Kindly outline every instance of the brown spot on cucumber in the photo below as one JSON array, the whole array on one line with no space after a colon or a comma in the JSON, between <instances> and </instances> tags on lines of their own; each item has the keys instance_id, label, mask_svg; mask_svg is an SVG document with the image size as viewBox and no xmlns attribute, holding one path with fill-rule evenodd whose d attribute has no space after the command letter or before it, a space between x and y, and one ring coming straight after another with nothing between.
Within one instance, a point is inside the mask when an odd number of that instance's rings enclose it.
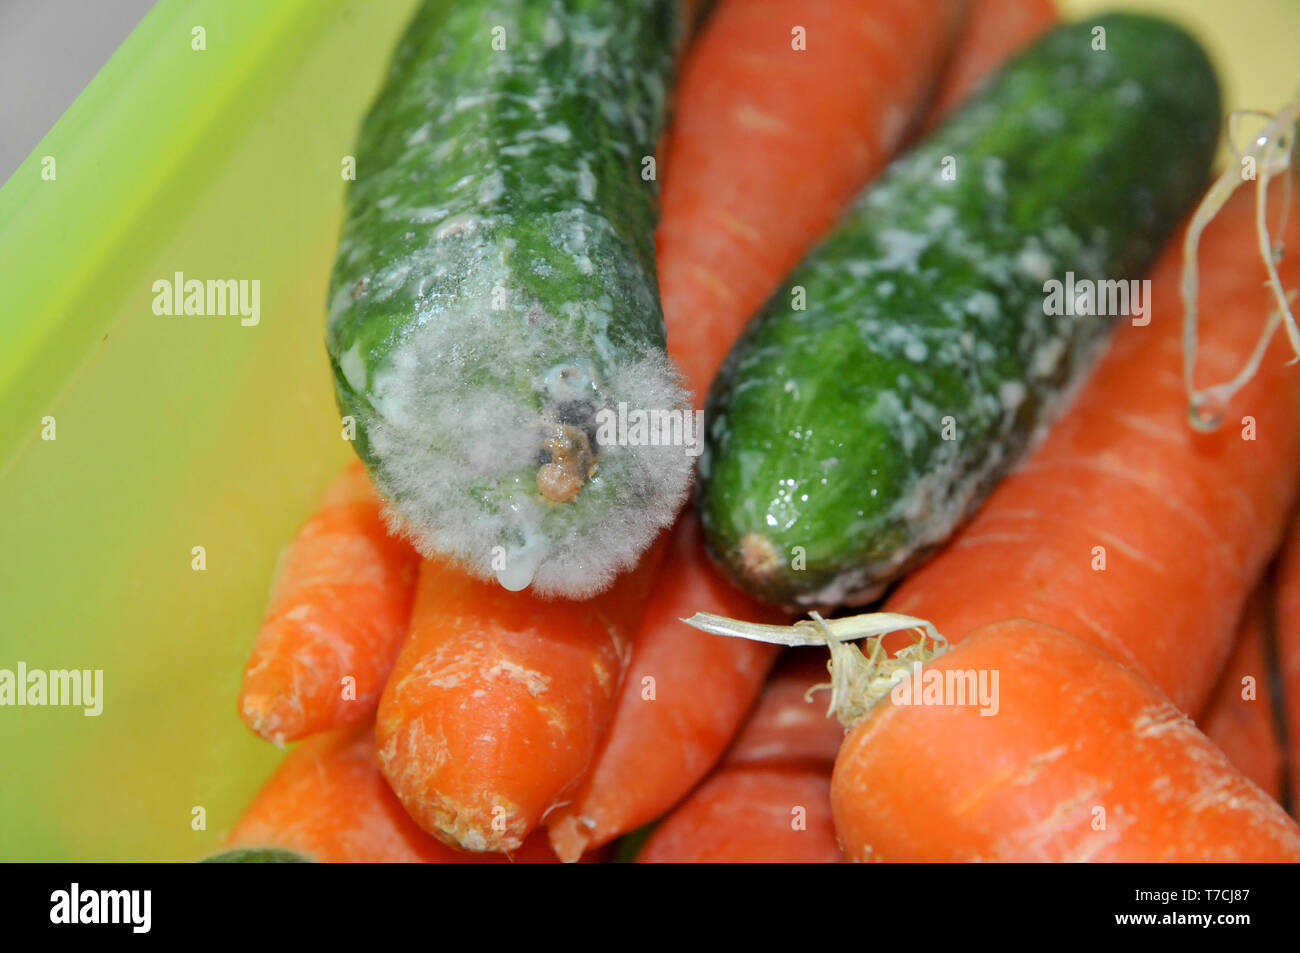
<instances>
[{"instance_id":1,"label":"brown spot on cucumber","mask_svg":"<svg viewBox=\"0 0 1300 953\"><path fill-rule=\"evenodd\" d=\"M765 579L780 567L781 561L776 548L768 538L758 533L750 532L741 539L739 549L740 567L746 577L757 581Z\"/></svg>"},{"instance_id":2,"label":"brown spot on cucumber","mask_svg":"<svg viewBox=\"0 0 1300 953\"><path fill-rule=\"evenodd\" d=\"M563 503L570 502L597 471L597 462L588 435L583 430L568 424L557 424L546 429L544 436L543 455L549 454L549 460L541 465L537 474L538 489L542 497L552 502Z\"/></svg>"}]
</instances>

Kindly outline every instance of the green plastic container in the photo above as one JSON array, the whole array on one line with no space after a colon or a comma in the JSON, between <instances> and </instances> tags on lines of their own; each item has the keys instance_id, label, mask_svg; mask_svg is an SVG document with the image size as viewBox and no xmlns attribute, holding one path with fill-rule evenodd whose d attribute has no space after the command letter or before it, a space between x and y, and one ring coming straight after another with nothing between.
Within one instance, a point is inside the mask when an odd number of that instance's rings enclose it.
<instances>
[{"instance_id":1,"label":"green plastic container","mask_svg":"<svg viewBox=\"0 0 1300 953\"><path fill-rule=\"evenodd\" d=\"M161 0L0 193L0 669L102 669L103 713L91 718L74 708L0 706L0 860L193 860L212 852L281 755L246 730L235 713L240 674L262 612L277 555L351 451L340 435L323 343L323 303L341 214L343 160L413 0ZM1300 11L1291 0L1256 0L1247 12L1218 0L1154 0L1125 4L1183 15L1220 56L1230 104L1276 108L1294 86ZM155 315L153 283L178 273L190 278L260 281L260 322L245 327L239 317ZM1072 14L1114 5L1107 0L1064 3ZM41 439L46 416L54 418L55 440ZM201 545L206 569L192 568ZM56 178L42 177L51 155ZM199 26L206 50L194 50Z\"/></svg>"},{"instance_id":2,"label":"green plastic container","mask_svg":"<svg viewBox=\"0 0 1300 953\"><path fill-rule=\"evenodd\" d=\"M281 755L245 729L235 713L241 669L262 612L277 554L351 452L340 433L323 343L323 302L341 215L344 158L414 0L167 0L154 8L0 193L0 669L103 669L103 713L92 718L71 707L0 707L0 860L191 860L211 852ZM155 315L153 283L177 272L198 279L259 280L260 322L245 326L240 317ZM46 416L54 417L54 440L42 440ZM45 155L54 157L54 180L44 179ZM205 570L193 569L197 546L204 546Z\"/></svg>"}]
</instances>

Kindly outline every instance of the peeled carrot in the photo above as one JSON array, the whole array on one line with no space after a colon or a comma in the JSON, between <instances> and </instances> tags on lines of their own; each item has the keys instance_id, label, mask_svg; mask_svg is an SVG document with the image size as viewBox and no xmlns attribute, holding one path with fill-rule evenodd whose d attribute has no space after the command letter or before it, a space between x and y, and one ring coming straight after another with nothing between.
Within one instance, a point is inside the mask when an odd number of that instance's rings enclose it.
<instances>
[{"instance_id":1,"label":"peeled carrot","mask_svg":"<svg viewBox=\"0 0 1300 953\"><path fill-rule=\"evenodd\" d=\"M594 767L570 802L548 817L552 847L563 860L575 860L587 847L603 844L662 815L690 791L722 754L753 703L776 653L775 647L747 641L717 639L681 623L681 618L708 606L708 611L754 618L776 615L733 588L711 566L694 516L687 514L679 521L670 549L637 627L631 660L608 736Z\"/></svg>"},{"instance_id":2,"label":"peeled carrot","mask_svg":"<svg viewBox=\"0 0 1300 953\"><path fill-rule=\"evenodd\" d=\"M1275 723L1268 662L1266 654L1264 604L1259 592L1250 599L1241 621L1234 650L1198 723L1207 736L1226 754L1235 767L1277 801L1282 798L1283 754Z\"/></svg>"},{"instance_id":3,"label":"peeled carrot","mask_svg":"<svg viewBox=\"0 0 1300 953\"><path fill-rule=\"evenodd\" d=\"M299 531L282 560L269 605L245 670L239 705L241 717L255 733L278 743L355 723L372 715L405 634L412 598L418 556L408 543L390 536L381 515L382 505L359 461L349 465L328 490L320 508Z\"/></svg>"},{"instance_id":4,"label":"peeled carrot","mask_svg":"<svg viewBox=\"0 0 1300 953\"><path fill-rule=\"evenodd\" d=\"M954 642L982 623L1023 616L1064 629L1101 646L1165 691L1185 712L1201 710L1230 651L1240 611L1276 546L1295 492L1300 456L1300 372L1285 365L1284 341L1276 338L1255 378L1241 391L1224 426L1209 434L1189 427L1182 383L1180 243L1174 242L1151 274L1149 326L1124 326L1072 407L1020 469L1008 477L942 552L903 582L886 604L891 611L926 618ZM1210 375L1230 377L1244 362L1273 306L1255 239L1249 189L1231 200L1201 241L1201 311L1214 318L1201 323L1200 361ZM1280 267L1289 286L1300 280L1300 259L1290 255ZM1300 244L1300 210L1291 210L1287 248Z\"/></svg>"},{"instance_id":5,"label":"peeled carrot","mask_svg":"<svg viewBox=\"0 0 1300 953\"><path fill-rule=\"evenodd\" d=\"M897 704L887 695L850 731L836 763L831 793L835 824L848 858L860 861L1300 861L1300 830L1279 805L1238 771L1162 692L1097 648L1056 628L1025 620L996 622L969 634L958 647L925 665L917 678L952 680L970 673L998 674L995 714L927 689L913 697L928 703Z\"/></svg>"},{"instance_id":6,"label":"peeled carrot","mask_svg":"<svg viewBox=\"0 0 1300 953\"><path fill-rule=\"evenodd\" d=\"M383 773L406 809L423 829L464 851L514 851L545 816L561 804L592 763L610 723L630 651L631 635L664 546L661 538L633 572L621 577L611 589L589 601L543 600L526 591L508 592L495 583L478 581L439 559L422 562L409 634L379 705L376 737Z\"/></svg>"},{"instance_id":7,"label":"peeled carrot","mask_svg":"<svg viewBox=\"0 0 1300 953\"><path fill-rule=\"evenodd\" d=\"M1289 792L1292 813L1300 818L1300 520L1293 520L1278 567L1276 582L1276 621L1277 651L1281 678L1286 730Z\"/></svg>"},{"instance_id":8,"label":"peeled carrot","mask_svg":"<svg viewBox=\"0 0 1300 953\"><path fill-rule=\"evenodd\" d=\"M759 702L720 768L657 826L638 856L638 862L840 862L843 858L837 842L830 810L830 773L844 730L825 715L825 697L809 701L804 698L809 688L827 679L824 657L806 651L791 665L782 666L765 688Z\"/></svg>"},{"instance_id":9,"label":"peeled carrot","mask_svg":"<svg viewBox=\"0 0 1300 953\"><path fill-rule=\"evenodd\" d=\"M955 0L908 3L868 0L722 0L685 58L675 95L675 115L666 143L660 224L656 237L658 269L670 351L701 405L714 374L742 327L866 182L889 160L932 86L955 28L962 5Z\"/></svg>"},{"instance_id":10,"label":"peeled carrot","mask_svg":"<svg viewBox=\"0 0 1300 953\"><path fill-rule=\"evenodd\" d=\"M1059 15L1053 0L972 0L962 23L952 55L944 69L938 91L923 130L930 130L949 112L969 95L982 79L996 70L1010 57L1058 22Z\"/></svg>"},{"instance_id":11,"label":"peeled carrot","mask_svg":"<svg viewBox=\"0 0 1300 953\"><path fill-rule=\"evenodd\" d=\"M372 726L366 724L316 736L295 747L225 839L228 847L287 849L321 862L461 863L483 861L556 862L543 838L530 839L513 855L471 855L454 850L417 828L382 778L376 759Z\"/></svg>"}]
</instances>

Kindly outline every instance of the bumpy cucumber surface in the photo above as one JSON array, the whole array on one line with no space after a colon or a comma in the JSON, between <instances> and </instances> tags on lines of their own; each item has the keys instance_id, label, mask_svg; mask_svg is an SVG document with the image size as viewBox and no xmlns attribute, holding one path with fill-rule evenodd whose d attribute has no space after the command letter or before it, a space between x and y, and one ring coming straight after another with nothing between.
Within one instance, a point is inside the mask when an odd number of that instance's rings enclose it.
<instances>
[{"instance_id":1,"label":"bumpy cucumber surface","mask_svg":"<svg viewBox=\"0 0 1300 953\"><path fill-rule=\"evenodd\" d=\"M1137 15L1113 15L1054 29L1012 63L930 138L892 164L766 306L733 349L711 390L697 493L710 550L733 579L766 601L798 607L866 602L945 539L1018 459L1084 376L1118 318L1053 316L1045 313L1045 281L1139 277L1207 181L1219 125L1220 97L1213 69L1196 41L1165 21Z\"/></svg>"},{"instance_id":2,"label":"bumpy cucumber surface","mask_svg":"<svg viewBox=\"0 0 1300 953\"><path fill-rule=\"evenodd\" d=\"M539 593L577 597L602 589L669 523L686 495L694 458L688 446L637 445L636 439L600 439L601 410L681 411L689 404L668 358L652 247L658 195L650 172L684 20L676 0L435 0L422 5L395 54L388 77L362 128L330 292L327 343L342 413L355 421L357 449L389 504L391 520L427 555L452 556L476 574L517 590L531 584Z\"/></svg>"}]
</instances>

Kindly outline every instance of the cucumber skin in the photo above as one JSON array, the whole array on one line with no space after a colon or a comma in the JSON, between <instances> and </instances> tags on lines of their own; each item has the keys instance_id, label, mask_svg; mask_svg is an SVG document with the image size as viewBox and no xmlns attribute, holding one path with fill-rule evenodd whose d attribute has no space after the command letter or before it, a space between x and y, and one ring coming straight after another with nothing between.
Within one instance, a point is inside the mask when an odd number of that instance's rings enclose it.
<instances>
[{"instance_id":1,"label":"cucumber skin","mask_svg":"<svg viewBox=\"0 0 1300 953\"><path fill-rule=\"evenodd\" d=\"M200 863L312 863L311 859L295 851L279 848L236 848L201 859Z\"/></svg>"},{"instance_id":2,"label":"cucumber skin","mask_svg":"<svg viewBox=\"0 0 1300 953\"><path fill-rule=\"evenodd\" d=\"M1220 97L1212 66L1194 40L1163 20L1121 13L1055 29L1032 46L929 138L890 166L759 314L734 347L711 389L696 498L710 551L732 580L767 602L798 608L867 602L943 542L1029 447L1083 379L1116 319L1044 316L1044 279L1135 277L1145 269L1206 185L1219 129ZM956 182L939 178L944 156L957 159ZM1105 27L1107 52L1091 50L1092 27ZM943 416L955 417L958 440L941 439ZM806 288L806 311L791 310L794 287Z\"/></svg>"},{"instance_id":3,"label":"cucumber skin","mask_svg":"<svg viewBox=\"0 0 1300 953\"><path fill-rule=\"evenodd\" d=\"M528 428L576 396L574 386L554 384L556 368L577 367L577 396L603 406L687 407L689 403L667 359L653 248L658 186L642 178L643 156L654 156L683 26L677 0L502 0L489 4L435 0L422 5L396 51L387 79L360 131L342 235L330 284L327 343L340 411L356 421L355 447L390 506L390 519L426 555L451 555L481 578L495 575L493 547L545 564L533 578L541 594L588 596L630 565L686 498L693 460L686 452L660 453L651 465L624 450L601 455L599 470L570 504L551 505L537 495L538 441ZM492 49L493 30L503 27L506 51ZM636 386L619 388L633 364L640 370ZM633 528L612 540L619 517Z\"/></svg>"}]
</instances>

